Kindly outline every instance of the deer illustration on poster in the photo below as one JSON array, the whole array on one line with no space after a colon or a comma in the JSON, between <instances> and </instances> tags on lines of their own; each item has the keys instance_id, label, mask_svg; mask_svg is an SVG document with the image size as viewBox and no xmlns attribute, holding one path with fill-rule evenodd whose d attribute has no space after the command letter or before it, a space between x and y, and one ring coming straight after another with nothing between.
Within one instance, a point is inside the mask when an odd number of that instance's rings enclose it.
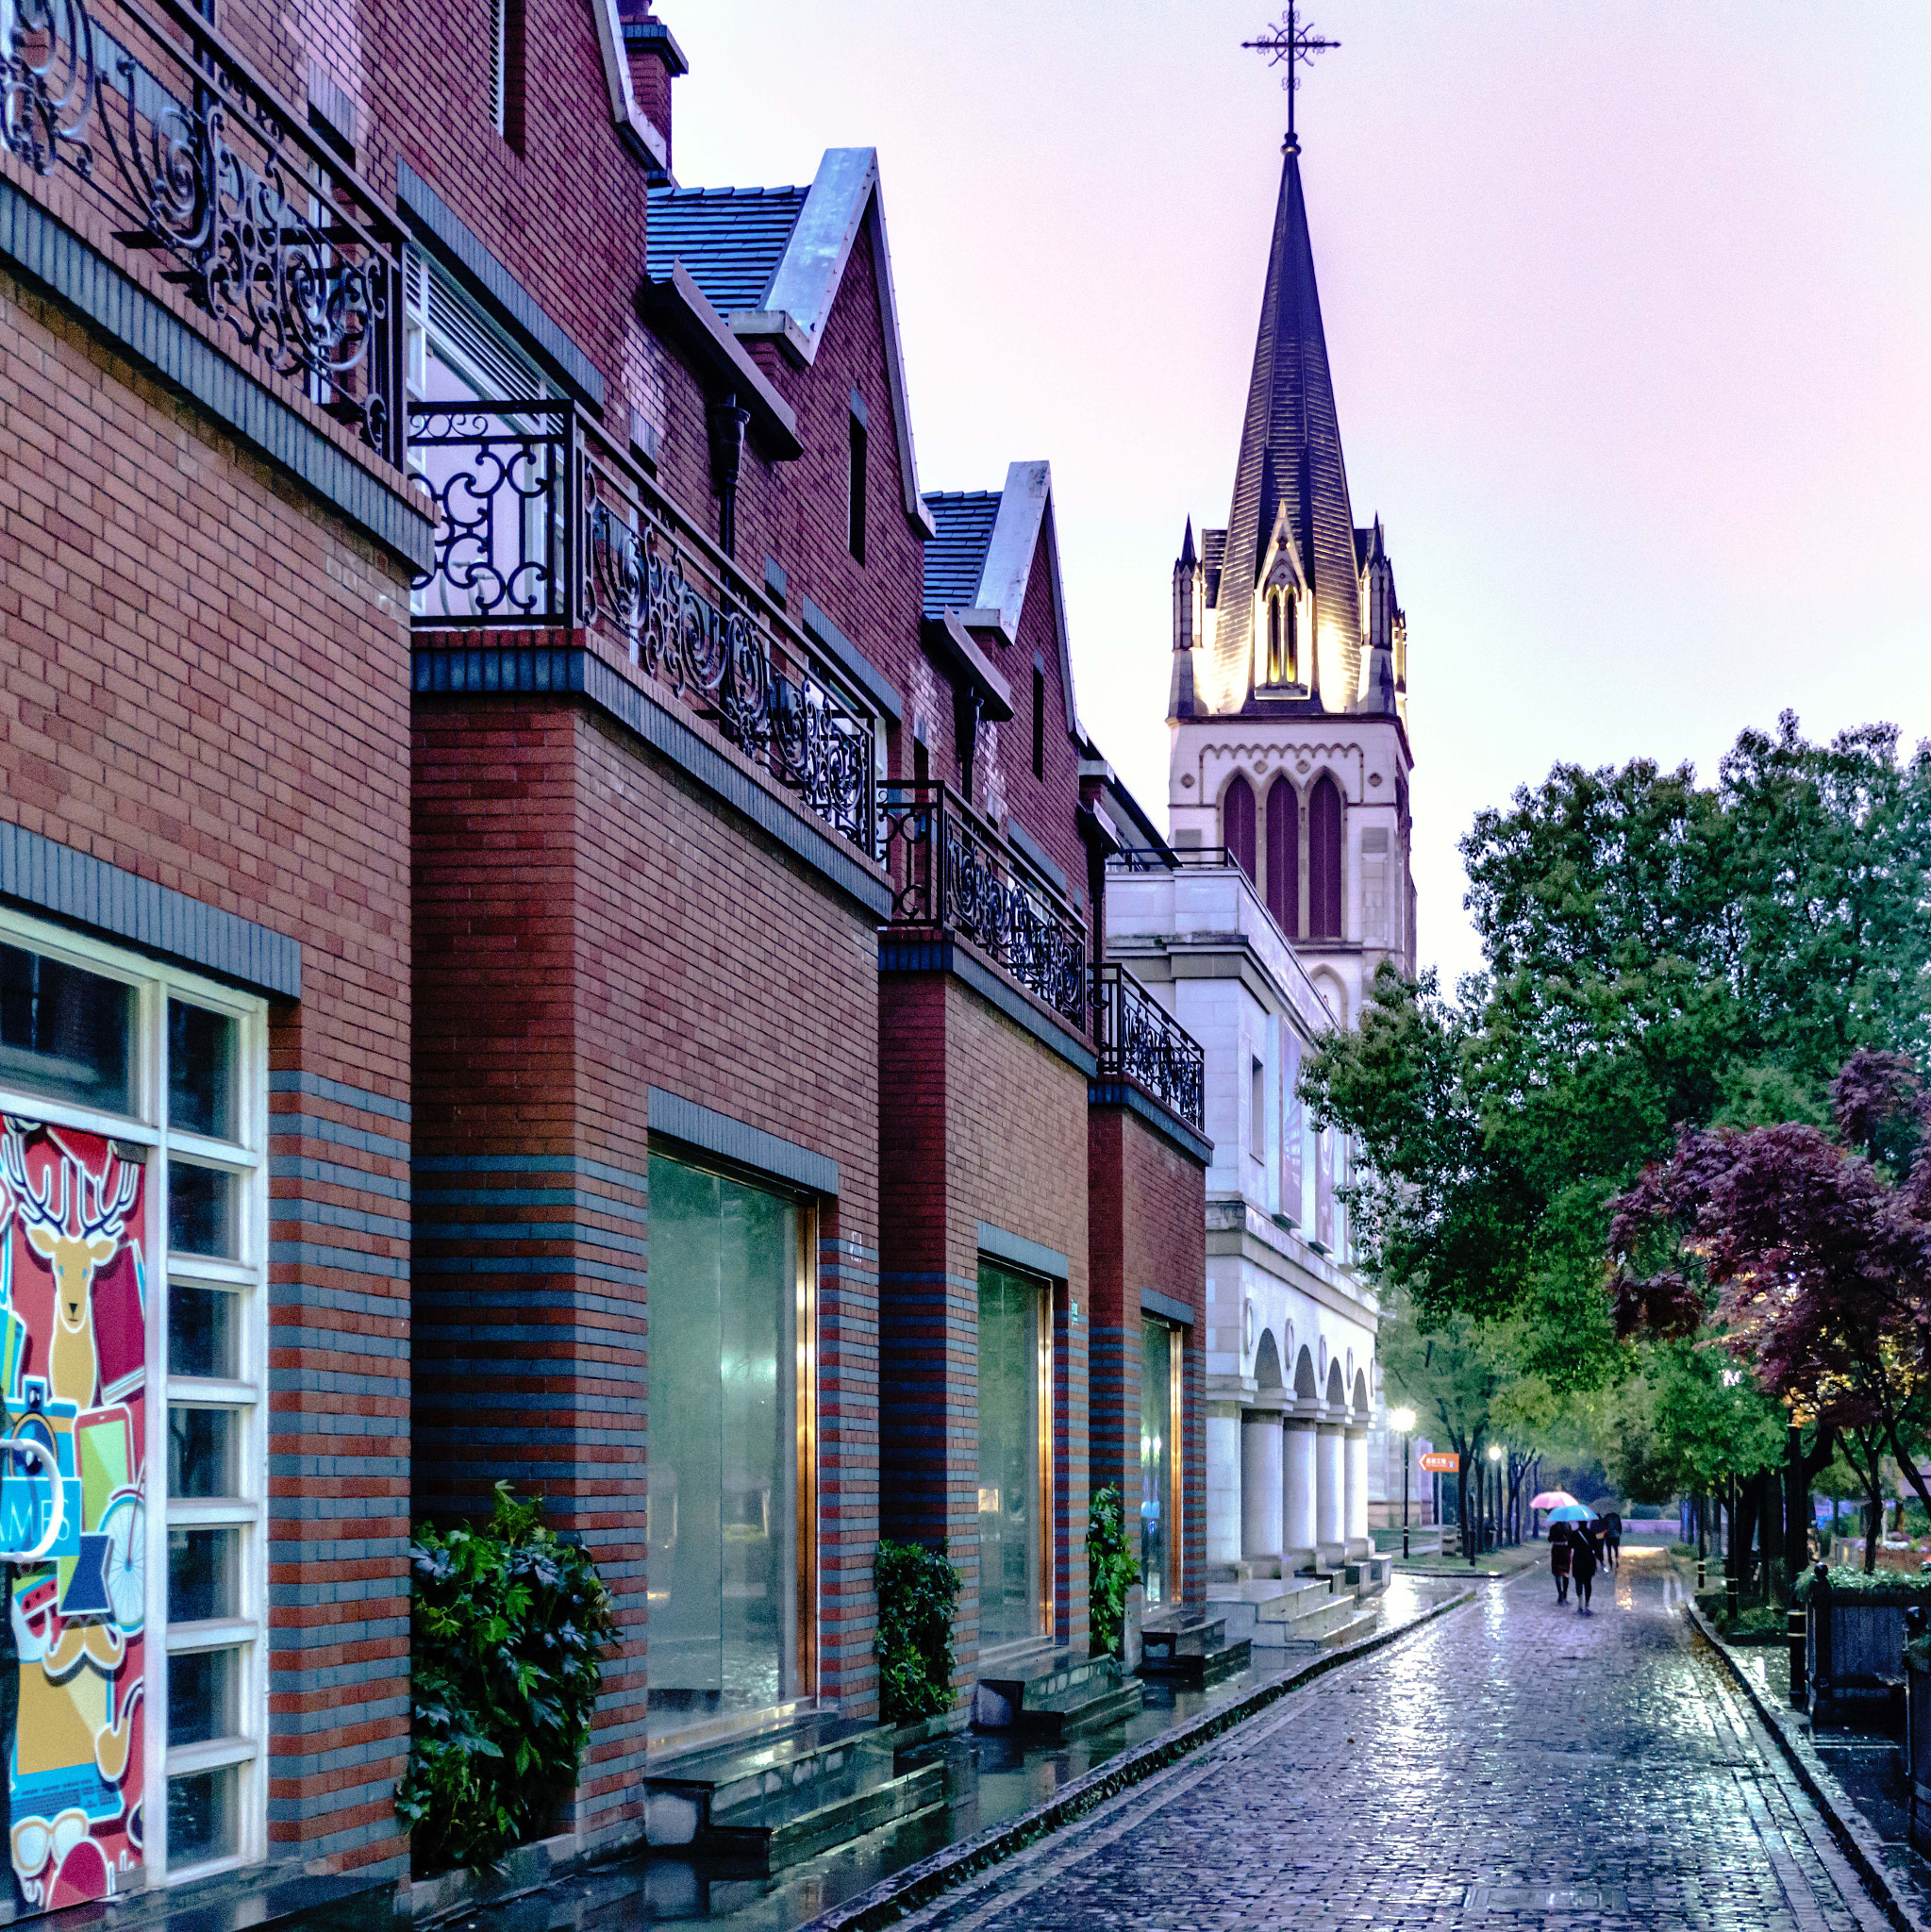
<instances>
[{"instance_id":1,"label":"deer illustration on poster","mask_svg":"<svg viewBox=\"0 0 1931 1932\"><path fill-rule=\"evenodd\" d=\"M94 1337L92 1291L96 1270L118 1252L128 1211L140 1191L142 1171L109 1153L106 1166L97 1177L72 1158L59 1161L60 1204L58 1212L50 1206L56 1170L48 1168L38 1190L29 1182L21 1137L11 1132L0 1141L0 1166L32 1250L50 1264L55 1278L57 1326L49 1355L49 1376L55 1397L85 1408L92 1404L98 1374L98 1352Z\"/></svg>"},{"instance_id":2,"label":"deer illustration on poster","mask_svg":"<svg viewBox=\"0 0 1931 1932\"><path fill-rule=\"evenodd\" d=\"M143 1856L146 1283L142 1255L146 1170L100 1135L8 1117L0 1120L0 1553L7 1557L1 1611L9 1619L12 1656L0 1655L12 1694L0 1696L0 1763L5 1770L6 1838L15 1890L14 1911L43 1911L118 1895L139 1885Z\"/></svg>"}]
</instances>

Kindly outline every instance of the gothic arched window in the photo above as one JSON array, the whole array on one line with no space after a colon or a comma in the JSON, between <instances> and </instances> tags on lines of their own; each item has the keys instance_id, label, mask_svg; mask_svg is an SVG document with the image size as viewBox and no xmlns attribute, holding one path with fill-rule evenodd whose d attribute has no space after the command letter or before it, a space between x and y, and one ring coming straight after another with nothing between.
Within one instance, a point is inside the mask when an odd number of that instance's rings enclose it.
<instances>
[{"instance_id":1,"label":"gothic arched window","mask_svg":"<svg viewBox=\"0 0 1931 1932\"><path fill-rule=\"evenodd\" d=\"M1315 939L1339 939L1342 937L1342 863L1343 807L1340 790L1331 776L1324 774L1313 789L1309 803L1309 937Z\"/></svg>"},{"instance_id":2,"label":"gothic arched window","mask_svg":"<svg viewBox=\"0 0 1931 1932\"><path fill-rule=\"evenodd\" d=\"M1267 592L1267 641L1264 682L1271 687L1298 682L1298 631L1296 600L1289 590L1275 589Z\"/></svg>"},{"instance_id":3,"label":"gothic arched window","mask_svg":"<svg viewBox=\"0 0 1931 1932\"><path fill-rule=\"evenodd\" d=\"M1288 938L1299 938L1300 883L1300 801L1292 782L1285 775L1278 776L1268 794L1266 812L1266 897L1269 909Z\"/></svg>"},{"instance_id":4,"label":"gothic arched window","mask_svg":"<svg viewBox=\"0 0 1931 1932\"><path fill-rule=\"evenodd\" d=\"M1282 648L1282 623L1281 599L1278 591L1270 591L1267 597L1267 651L1265 682L1270 685L1279 683Z\"/></svg>"},{"instance_id":5,"label":"gothic arched window","mask_svg":"<svg viewBox=\"0 0 1931 1932\"><path fill-rule=\"evenodd\" d=\"M1256 876L1256 802L1252 788L1244 777L1236 774L1223 797L1223 841L1230 856L1252 881Z\"/></svg>"}]
</instances>

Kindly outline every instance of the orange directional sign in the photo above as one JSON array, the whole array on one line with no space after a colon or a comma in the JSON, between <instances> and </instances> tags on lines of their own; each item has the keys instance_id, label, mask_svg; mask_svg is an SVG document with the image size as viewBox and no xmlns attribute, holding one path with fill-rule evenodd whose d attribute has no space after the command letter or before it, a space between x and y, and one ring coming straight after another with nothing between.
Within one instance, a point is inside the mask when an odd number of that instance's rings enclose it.
<instances>
[{"instance_id":1,"label":"orange directional sign","mask_svg":"<svg viewBox=\"0 0 1931 1932\"><path fill-rule=\"evenodd\" d=\"M1457 1473L1460 1458L1457 1454L1451 1452L1423 1452L1418 1457L1420 1466L1424 1472L1451 1474Z\"/></svg>"}]
</instances>

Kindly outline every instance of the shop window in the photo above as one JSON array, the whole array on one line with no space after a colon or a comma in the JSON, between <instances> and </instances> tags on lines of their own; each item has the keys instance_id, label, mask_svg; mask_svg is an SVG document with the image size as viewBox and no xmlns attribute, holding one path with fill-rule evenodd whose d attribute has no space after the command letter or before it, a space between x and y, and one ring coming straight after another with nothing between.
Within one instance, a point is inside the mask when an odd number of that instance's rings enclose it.
<instances>
[{"instance_id":1,"label":"shop window","mask_svg":"<svg viewBox=\"0 0 1931 1932\"><path fill-rule=\"evenodd\" d=\"M805 1320L805 1210L795 1199L659 1154L650 1158L651 1232L648 1569L651 1735L659 1738L694 1724L748 1718L806 1693L808 1607L801 1524L810 1515L800 1495L799 1335Z\"/></svg>"},{"instance_id":2,"label":"shop window","mask_svg":"<svg viewBox=\"0 0 1931 1932\"><path fill-rule=\"evenodd\" d=\"M0 1661L14 1716L8 1795L18 1903L30 1912L195 1875L266 1856L264 1391L266 1008L234 992L9 914L0 942L0 1189L10 1210L0 1232L0 1388L9 1439L42 1443L44 1454L16 1451L0 1481L0 1518L16 1644Z\"/></svg>"},{"instance_id":3,"label":"shop window","mask_svg":"<svg viewBox=\"0 0 1931 1932\"><path fill-rule=\"evenodd\" d=\"M1181 1339L1170 1324L1150 1318L1142 1320L1142 1355L1140 1387L1140 1573L1148 1607L1177 1600L1180 1548L1179 1538L1178 1478L1181 1417Z\"/></svg>"},{"instance_id":4,"label":"shop window","mask_svg":"<svg viewBox=\"0 0 1931 1932\"><path fill-rule=\"evenodd\" d=\"M979 1526L980 1536L979 1639L981 1651L1041 1637L1046 1628L1048 1509L1043 1420L1050 1412L1048 1289L1037 1279L983 1260L979 1267L977 1366Z\"/></svg>"}]
</instances>

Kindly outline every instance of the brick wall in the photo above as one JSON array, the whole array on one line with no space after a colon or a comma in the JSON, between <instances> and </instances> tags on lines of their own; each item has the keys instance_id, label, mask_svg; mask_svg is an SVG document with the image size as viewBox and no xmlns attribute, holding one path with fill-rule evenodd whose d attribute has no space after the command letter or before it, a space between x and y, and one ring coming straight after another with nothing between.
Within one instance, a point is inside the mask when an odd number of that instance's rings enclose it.
<instances>
[{"instance_id":1,"label":"brick wall","mask_svg":"<svg viewBox=\"0 0 1931 1932\"><path fill-rule=\"evenodd\" d=\"M1090 1112L1090 1196L1092 1483L1120 1485L1131 1523L1140 1490L1141 1291L1150 1290L1194 1309L1194 1324L1179 1335L1184 1434L1180 1442L1182 1600L1196 1606L1205 1602L1206 1566L1205 1347L1206 1343L1205 1169L1125 1106L1094 1106Z\"/></svg>"},{"instance_id":2,"label":"brick wall","mask_svg":"<svg viewBox=\"0 0 1931 1932\"><path fill-rule=\"evenodd\" d=\"M398 566L97 341L84 324L0 275L0 813L15 824L301 941L304 993L271 1012L270 1433L270 1831L273 1851L341 1868L400 1869L403 1846L391 1801L408 1745L409 1109L407 586Z\"/></svg>"},{"instance_id":3,"label":"brick wall","mask_svg":"<svg viewBox=\"0 0 1931 1932\"><path fill-rule=\"evenodd\" d=\"M956 1631L960 1682L971 1681L977 1657L977 1414L975 1364L980 1221L1066 1256L1069 1277L1055 1296L1055 1624L1057 1641L1084 1650L1089 1624L1084 1549L1088 1474L1086 1076L952 974L891 973L880 978L881 1387L883 1512L886 1534L930 1541L944 1536L964 1579Z\"/></svg>"},{"instance_id":4,"label":"brick wall","mask_svg":"<svg viewBox=\"0 0 1931 1932\"><path fill-rule=\"evenodd\" d=\"M447 1511L472 1507L498 1474L533 1487L594 1552L618 1599L625 1642L610 1667L574 1821L586 1832L620 1835L636 1820L648 1665L644 1540L648 1307L648 1088L654 1085L836 1159L841 1188L818 1219L821 1690L857 1713L874 1707L871 1565L876 1535L876 953L870 915L625 732L574 701L419 699L416 724L418 1178L426 1209L418 1257L418 1475L423 1503Z\"/></svg>"}]
</instances>

